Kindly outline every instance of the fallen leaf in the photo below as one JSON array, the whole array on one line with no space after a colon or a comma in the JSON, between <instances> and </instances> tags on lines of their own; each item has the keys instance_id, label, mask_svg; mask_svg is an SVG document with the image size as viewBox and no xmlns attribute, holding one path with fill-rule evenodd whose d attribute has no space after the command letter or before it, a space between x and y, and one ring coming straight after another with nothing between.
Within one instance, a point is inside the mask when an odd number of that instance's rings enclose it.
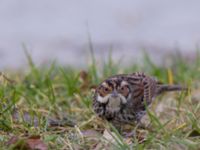
<instances>
[{"instance_id":1,"label":"fallen leaf","mask_svg":"<svg viewBox=\"0 0 200 150\"><path fill-rule=\"evenodd\" d=\"M80 78L83 82L88 81L88 73L86 71L82 70L81 72L80 70L79 76Z\"/></svg>"},{"instance_id":2,"label":"fallen leaf","mask_svg":"<svg viewBox=\"0 0 200 150\"><path fill-rule=\"evenodd\" d=\"M103 136L106 141L105 142L116 144L119 142L121 144L123 144L121 140L121 138L120 140L115 132L107 131L109 130L105 129L103 135Z\"/></svg>"},{"instance_id":3,"label":"fallen leaf","mask_svg":"<svg viewBox=\"0 0 200 150\"><path fill-rule=\"evenodd\" d=\"M10 147L10 146L14 146L11 148L15 149L26 150L47 150L48 148L46 144L40 139L40 136L33 136L26 138L21 138L14 136L10 138L5 144Z\"/></svg>"},{"instance_id":4,"label":"fallen leaf","mask_svg":"<svg viewBox=\"0 0 200 150\"><path fill-rule=\"evenodd\" d=\"M46 144L41 140L39 136L35 137L31 137L26 140L26 144L28 149L33 150L37 149L38 150L47 150L48 148Z\"/></svg>"},{"instance_id":5,"label":"fallen leaf","mask_svg":"<svg viewBox=\"0 0 200 150\"><path fill-rule=\"evenodd\" d=\"M87 130L80 132L82 133L84 137L89 138L98 138L102 136L100 133L94 130Z\"/></svg>"},{"instance_id":6,"label":"fallen leaf","mask_svg":"<svg viewBox=\"0 0 200 150\"><path fill-rule=\"evenodd\" d=\"M83 72L82 70L79 74L79 78L81 82L80 90L81 89L82 90L86 90L88 87L90 83L89 80L88 73L87 72L83 70Z\"/></svg>"}]
</instances>

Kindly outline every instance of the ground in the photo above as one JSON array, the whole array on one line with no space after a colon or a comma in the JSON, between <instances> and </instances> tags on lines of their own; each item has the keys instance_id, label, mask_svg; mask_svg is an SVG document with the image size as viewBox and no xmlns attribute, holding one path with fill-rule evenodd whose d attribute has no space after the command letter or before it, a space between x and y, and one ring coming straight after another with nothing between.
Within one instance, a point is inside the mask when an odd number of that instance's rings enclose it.
<instances>
[{"instance_id":1,"label":"ground","mask_svg":"<svg viewBox=\"0 0 200 150\"><path fill-rule=\"evenodd\" d=\"M92 62L86 69L82 70L76 68L60 66L54 63L49 66L35 66L28 54L27 55L30 66L28 70L24 71L4 71L1 73L0 100L0 149L32 149L37 148L41 150L48 149L93 149L97 150L102 149L193 149L200 149L200 56L197 52L196 59L189 62L179 55L174 55L173 62L168 66L159 66L152 63L147 54L144 57L144 63L140 64L131 64L125 67L120 65L120 63L114 62L110 56L107 62L100 63L92 56ZM134 131L133 137L123 137L112 125L96 116L91 107L93 90L98 83L107 77L119 73L131 73L136 71L142 71L149 75L154 76L164 83L185 85L190 89L186 92L176 92L164 94L158 97L147 111L147 115L142 120L142 127L136 125L124 127L124 130Z\"/></svg>"}]
</instances>

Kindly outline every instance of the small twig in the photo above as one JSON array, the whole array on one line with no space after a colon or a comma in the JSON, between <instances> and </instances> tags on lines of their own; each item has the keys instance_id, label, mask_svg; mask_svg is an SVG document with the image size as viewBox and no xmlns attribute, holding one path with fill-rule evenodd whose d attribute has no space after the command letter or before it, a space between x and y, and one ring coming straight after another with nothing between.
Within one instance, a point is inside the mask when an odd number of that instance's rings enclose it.
<instances>
[{"instance_id":1,"label":"small twig","mask_svg":"<svg viewBox=\"0 0 200 150\"><path fill-rule=\"evenodd\" d=\"M83 141L84 141L84 137L81 131L78 126L75 125L75 128L77 132L80 136L82 140Z\"/></svg>"}]
</instances>

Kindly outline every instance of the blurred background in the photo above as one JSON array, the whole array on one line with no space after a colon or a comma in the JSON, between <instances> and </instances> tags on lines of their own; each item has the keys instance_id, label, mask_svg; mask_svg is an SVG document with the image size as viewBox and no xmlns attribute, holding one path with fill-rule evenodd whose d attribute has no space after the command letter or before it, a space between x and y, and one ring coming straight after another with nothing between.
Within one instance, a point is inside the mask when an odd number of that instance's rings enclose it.
<instances>
[{"instance_id":1,"label":"blurred background","mask_svg":"<svg viewBox=\"0 0 200 150\"><path fill-rule=\"evenodd\" d=\"M52 1L46 0L20 0L16 1L10 0L0 0L0 7L0 69L9 68L22 68L27 66L27 60L24 51L23 45L25 45L36 64L47 64L55 59L59 64L68 65L72 65L76 67L83 67L87 65L90 56L89 43L91 42L93 46L95 54L98 60L105 60L112 49L112 55L115 61L121 60L123 64L129 64L136 61L142 61L143 52L145 49L158 64L167 56L176 51L180 51L183 55L193 58L200 42L200 1L196 0L184 1L179 0L169 1L152 0L148 1L126 0L127 1L105 0L98 1L96 0L86 0L82 1L74 0L73 1L67 0Z\"/></svg>"}]
</instances>

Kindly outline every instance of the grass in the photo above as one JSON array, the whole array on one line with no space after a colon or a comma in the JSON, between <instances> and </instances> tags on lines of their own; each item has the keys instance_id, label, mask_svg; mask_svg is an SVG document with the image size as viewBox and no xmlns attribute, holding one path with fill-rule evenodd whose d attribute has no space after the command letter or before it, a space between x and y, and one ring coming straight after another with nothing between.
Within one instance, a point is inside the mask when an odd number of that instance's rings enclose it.
<instances>
[{"instance_id":1,"label":"grass","mask_svg":"<svg viewBox=\"0 0 200 150\"><path fill-rule=\"evenodd\" d=\"M129 149L200 149L200 93L200 60L200 55L197 53L196 59L189 63L181 55L172 55L173 61L170 67L159 66L153 63L147 54L144 55L144 64L134 64L126 67L120 66L118 62L114 62L110 54L108 61L101 64L97 62L92 52L92 62L87 69L83 70L76 69L72 67L63 67L59 66L54 63L48 67L42 66L37 68L28 53L26 53L30 67L28 71L24 72L7 73L1 74L0 99L0 149L16 149L16 146L5 144L12 137L16 136L21 137L38 136L47 144L49 149ZM107 122L100 119L95 115L91 107L92 99L92 88L96 86L102 80L111 75L119 73L131 73L136 71L142 71L150 75L155 76L164 83L180 83L187 86L191 89L186 93L171 93L160 96L147 111L148 112L143 124L149 126L143 129L136 126L131 127L137 134L132 138L127 139L121 136L115 128ZM49 125L50 120L54 120L55 126ZM108 135L102 136L106 131ZM108 140L108 136L111 136L111 140Z\"/></svg>"}]
</instances>

